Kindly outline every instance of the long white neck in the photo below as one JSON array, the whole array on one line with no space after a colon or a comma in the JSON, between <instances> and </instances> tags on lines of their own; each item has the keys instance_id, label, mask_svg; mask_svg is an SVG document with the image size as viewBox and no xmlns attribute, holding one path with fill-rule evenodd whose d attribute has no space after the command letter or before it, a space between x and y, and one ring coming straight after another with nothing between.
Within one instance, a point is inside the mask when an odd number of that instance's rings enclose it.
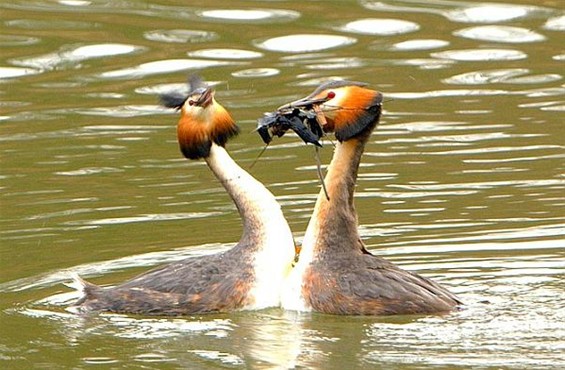
<instances>
[{"instance_id":1,"label":"long white neck","mask_svg":"<svg viewBox=\"0 0 565 370\"><path fill-rule=\"evenodd\" d=\"M337 143L333 157L324 180L326 185L329 198L328 200L324 191L320 191L313 213L304 236L300 258L306 260L325 257L331 258L337 252L350 250L358 245L359 236L358 231L357 216L353 202L353 197L359 165L365 142L354 139L345 142Z\"/></svg>"},{"instance_id":2,"label":"long white neck","mask_svg":"<svg viewBox=\"0 0 565 370\"><path fill-rule=\"evenodd\" d=\"M359 163L364 144L358 140L354 139L341 143L337 143L333 157L324 180L328 191L329 201L323 189L319 193L313 213L304 236L298 262L292 272L283 290L282 305L285 309L303 311L309 311L311 308L304 298L302 290L304 279L311 263L326 258L338 258L337 254L345 250L350 250L356 246L360 247L357 225L357 217L353 203L353 196Z\"/></svg>"},{"instance_id":3,"label":"long white neck","mask_svg":"<svg viewBox=\"0 0 565 370\"><path fill-rule=\"evenodd\" d=\"M254 259L255 273L255 304L258 308L272 306L272 300L276 299L278 303L280 293L279 289L291 265L294 255L294 242L291 230L274 195L265 186L244 170L234 161L223 147L212 144L210 154L206 159L207 164L226 190L235 203L243 222L243 233L237 248L242 248L241 253L251 253Z\"/></svg>"},{"instance_id":4,"label":"long white neck","mask_svg":"<svg viewBox=\"0 0 565 370\"><path fill-rule=\"evenodd\" d=\"M271 246L267 242L274 240L273 235L287 236L291 235L290 229L278 203L273 195L266 187L238 165L231 157L223 147L213 144L209 156L205 159L208 165L233 200L239 212L243 222L243 229L242 242L252 241L257 248L267 248Z\"/></svg>"}]
</instances>

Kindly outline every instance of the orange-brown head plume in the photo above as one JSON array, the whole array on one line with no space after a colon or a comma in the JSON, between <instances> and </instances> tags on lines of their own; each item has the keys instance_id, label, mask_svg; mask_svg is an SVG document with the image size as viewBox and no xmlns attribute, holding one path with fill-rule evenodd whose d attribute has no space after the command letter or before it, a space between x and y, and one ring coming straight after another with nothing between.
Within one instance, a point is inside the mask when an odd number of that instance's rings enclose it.
<instances>
[{"instance_id":1,"label":"orange-brown head plume","mask_svg":"<svg viewBox=\"0 0 565 370\"><path fill-rule=\"evenodd\" d=\"M166 107L173 108L181 111L181 116L177 128L177 137L181 151L186 158L197 159L209 156L212 142L224 147L228 140L240 131L227 110L214 99L214 90L208 86L197 76L191 76L189 81L191 90L187 97L179 94L166 94L161 96L161 101Z\"/></svg>"},{"instance_id":2,"label":"orange-brown head plume","mask_svg":"<svg viewBox=\"0 0 565 370\"><path fill-rule=\"evenodd\" d=\"M322 127L325 132L334 132L336 137L340 141L344 141L359 135L364 132L372 130L378 122L380 117L383 97L381 93L367 88L365 83L341 80L328 82L320 85L311 95L282 107L304 107L306 108L318 106L324 115L326 122Z\"/></svg>"}]
</instances>

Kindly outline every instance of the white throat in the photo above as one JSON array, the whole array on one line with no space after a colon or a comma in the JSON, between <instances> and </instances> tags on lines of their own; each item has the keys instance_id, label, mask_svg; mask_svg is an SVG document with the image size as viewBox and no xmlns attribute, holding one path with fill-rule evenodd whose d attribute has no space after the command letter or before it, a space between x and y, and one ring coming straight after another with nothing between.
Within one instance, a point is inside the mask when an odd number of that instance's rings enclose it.
<instances>
[{"instance_id":1,"label":"white throat","mask_svg":"<svg viewBox=\"0 0 565 370\"><path fill-rule=\"evenodd\" d=\"M265 186L244 170L234 161L223 147L212 144L210 155L205 159L208 165L233 199L243 220L244 231L241 240L251 241L255 247L252 252L254 256L255 282L251 292L254 299L251 307L245 309L257 309L280 305L280 297L284 281L289 272L294 255L294 242L291 230L274 195Z\"/></svg>"}]
</instances>

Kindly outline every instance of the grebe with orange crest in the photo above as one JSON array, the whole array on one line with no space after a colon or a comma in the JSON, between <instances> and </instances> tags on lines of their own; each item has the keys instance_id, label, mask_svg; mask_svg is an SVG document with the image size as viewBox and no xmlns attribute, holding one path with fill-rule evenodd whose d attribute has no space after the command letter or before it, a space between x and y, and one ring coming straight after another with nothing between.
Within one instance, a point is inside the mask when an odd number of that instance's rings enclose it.
<instances>
[{"instance_id":1,"label":"grebe with orange crest","mask_svg":"<svg viewBox=\"0 0 565 370\"><path fill-rule=\"evenodd\" d=\"M365 83L346 81L331 81L321 85L309 96L283 106L260 120L258 130L265 142L269 142L273 135L281 136L289 129L294 130L304 141L319 145L316 140L324 133L334 133L337 141L332 159L324 179L325 187L318 196L313 213L304 236L299 257L283 289L282 307L289 310L322 312L330 314L361 315L427 314L448 312L457 308L462 303L456 296L440 285L420 275L407 271L380 257L371 254L366 248L359 235L357 214L354 205L354 191L360 162L366 143L380 120L383 97L381 93L367 88Z\"/></svg>"},{"instance_id":2,"label":"grebe with orange crest","mask_svg":"<svg viewBox=\"0 0 565 370\"><path fill-rule=\"evenodd\" d=\"M191 92L186 96L175 94L165 94L160 98L166 107L180 110L181 116L176 130L180 149L186 158L193 160L203 159L232 199L242 219L243 233L237 245L222 253L186 259L157 268L116 286L103 288L87 282L76 276L73 285L83 293L74 308L80 312L99 311L153 315L183 315L201 313L261 309L280 305L280 294L295 255L293 236L279 204L267 188L239 166L230 156L225 148L226 142L238 133L238 128L227 110L214 99L214 90L195 75L189 79Z\"/></svg>"}]
</instances>

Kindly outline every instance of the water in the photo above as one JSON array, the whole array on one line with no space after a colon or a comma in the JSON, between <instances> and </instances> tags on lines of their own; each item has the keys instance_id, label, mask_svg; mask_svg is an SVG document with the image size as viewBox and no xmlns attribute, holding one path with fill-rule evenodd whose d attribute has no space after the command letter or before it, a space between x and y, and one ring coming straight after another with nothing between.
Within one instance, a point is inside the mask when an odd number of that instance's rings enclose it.
<instances>
[{"instance_id":1,"label":"water","mask_svg":"<svg viewBox=\"0 0 565 370\"><path fill-rule=\"evenodd\" d=\"M560 368L564 367L565 333L564 150L563 121L565 105L563 80L565 12L561 1L505 1L489 3L457 1L225 2L210 0L205 7L178 1L9 1L0 3L0 121L1 164L0 359L3 368L219 368ZM273 310L180 318L149 318L107 314L83 319L64 310L77 296L62 284L73 270L99 284L115 284L158 264L190 256L223 251L239 239L241 226L236 210L202 162L187 162L178 152L175 135L176 115L157 106L157 93L182 88L187 74L196 71L217 85L217 98L229 109L242 128L242 134L228 145L232 156L245 167L251 165L263 147L253 131L257 117L285 102L308 94L322 79L343 78L368 82L386 95L385 112L364 156L356 194L361 234L369 249L405 267L440 281L467 302L466 309L449 315L417 317L343 317ZM318 188L312 149L291 136L276 140L251 171L277 195L298 241L304 233ZM326 142L321 161L329 163L332 143Z\"/></svg>"}]
</instances>

